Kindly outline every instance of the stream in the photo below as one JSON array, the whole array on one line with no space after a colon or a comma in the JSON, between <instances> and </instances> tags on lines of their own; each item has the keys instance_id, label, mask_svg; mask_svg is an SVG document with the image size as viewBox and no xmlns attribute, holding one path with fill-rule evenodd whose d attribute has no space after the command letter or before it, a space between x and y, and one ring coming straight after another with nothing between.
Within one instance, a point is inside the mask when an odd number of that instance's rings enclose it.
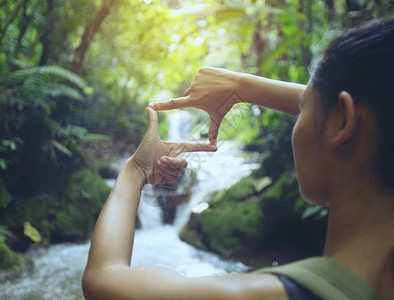
<instances>
[{"instance_id":1,"label":"stream","mask_svg":"<svg viewBox=\"0 0 394 300\"><path fill-rule=\"evenodd\" d=\"M192 186L190 200L177 206L173 225L163 224L162 217L162 211L156 200L157 191L153 191L152 187L147 185L143 189L139 212L139 217L142 227L136 230L132 261L132 266L145 265L162 267L179 272L189 277L194 277L230 273L240 273L248 271L249 267L239 262L223 260L216 255L194 248L179 239L178 233L189 220L191 212L199 213L208 206L212 194L229 187L257 167L256 158L245 155L238 149L234 147L234 143L226 141L219 144L219 150L214 153L188 153L184 155L189 163L189 168L196 173L196 183ZM62 244L52 245L47 248L40 248L28 251L25 255L28 262L27 266L19 278L6 281L0 284L0 299L68 299L83 299L81 287L81 277L86 264L90 242L82 244ZM190 119L190 113L185 111L178 111L169 115L169 140L183 141L188 139ZM108 180L107 184L112 185L115 180Z\"/></svg>"}]
</instances>

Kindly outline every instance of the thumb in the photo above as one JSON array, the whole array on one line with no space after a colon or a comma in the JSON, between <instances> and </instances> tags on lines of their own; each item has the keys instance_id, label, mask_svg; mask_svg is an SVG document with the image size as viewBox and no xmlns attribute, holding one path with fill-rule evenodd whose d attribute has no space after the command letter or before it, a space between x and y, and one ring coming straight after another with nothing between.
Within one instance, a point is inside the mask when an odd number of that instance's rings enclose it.
<instances>
[{"instance_id":1,"label":"thumb","mask_svg":"<svg viewBox=\"0 0 394 300\"><path fill-rule=\"evenodd\" d=\"M147 133L154 135L158 134L158 116L156 112L156 111L149 107L146 108L146 109L148 116L148 126Z\"/></svg>"}]
</instances>

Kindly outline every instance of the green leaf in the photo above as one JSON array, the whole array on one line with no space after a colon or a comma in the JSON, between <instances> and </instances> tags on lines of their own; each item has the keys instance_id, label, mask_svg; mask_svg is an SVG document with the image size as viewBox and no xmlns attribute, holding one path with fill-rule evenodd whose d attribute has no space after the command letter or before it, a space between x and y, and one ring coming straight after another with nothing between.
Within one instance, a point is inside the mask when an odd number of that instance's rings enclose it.
<instances>
[{"instance_id":1,"label":"green leaf","mask_svg":"<svg viewBox=\"0 0 394 300\"><path fill-rule=\"evenodd\" d=\"M261 191L272 183L272 179L271 178L266 176L266 177L261 178L255 181L254 183L254 187L257 192L261 192Z\"/></svg>"},{"instance_id":2,"label":"green leaf","mask_svg":"<svg viewBox=\"0 0 394 300\"><path fill-rule=\"evenodd\" d=\"M313 215L318 215L319 217L323 217L327 216L328 212L328 208L314 205L315 206L310 206L306 208L301 217L304 220L309 217Z\"/></svg>"},{"instance_id":3,"label":"green leaf","mask_svg":"<svg viewBox=\"0 0 394 300\"><path fill-rule=\"evenodd\" d=\"M84 94L88 95L92 95L94 92L94 88L89 86L87 86L83 88L83 90Z\"/></svg>"},{"instance_id":4,"label":"green leaf","mask_svg":"<svg viewBox=\"0 0 394 300\"><path fill-rule=\"evenodd\" d=\"M66 147L60 143L55 140L52 140L52 144L54 148L55 148L66 155L70 157L72 156L72 152Z\"/></svg>"},{"instance_id":5,"label":"green leaf","mask_svg":"<svg viewBox=\"0 0 394 300\"><path fill-rule=\"evenodd\" d=\"M246 13L244 8L236 7L231 7L229 8L219 9L215 11L216 19L219 21L227 21L232 19L241 17L245 15Z\"/></svg>"},{"instance_id":6,"label":"green leaf","mask_svg":"<svg viewBox=\"0 0 394 300\"><path fill-rule=\"evenodd\" d=\"M69 99L74 100L83 101L84 97L79 93L79 91L63 84L53 83L49 83L42 87L43 94L49 95L53 97L58 97L63 96Z\"/></svg>"},{"instance_id":7,"label":"green leaf","mask_svg":"<svg viewBox=\"0 0 394 300\"><path fill-rule=\"evenodd\" d=\"M24 229L24 234L25 236L30 238L33 242L37 243L41 241L42 238L41 235L37 229L30 224L30 222L25 222L23 223Z\"/></svg>"},{"instance_id":8,"label":"green leaf","mask_svg":"<svg viewBox=\"0 0 394 300\"><path fill-rule=\"evenodd\" d=\"M264 57L263 61L260 66L260 71L262 74L266 74L271 67L271 65L275 62L273 61L288 51L289 51L289 46L296 43L297 41L301 40L304 35L304 31L298 31L298 32L291 36L283 40L280 44L276 46L274 50Z\"/></svg>"},{"instance_id":9,"label":"green leaf","mask_svg":"<svg viewBox=\"0 0 394 300\"><path fill-rule=\"evenodd\" d=\"M7 165L5 160L4 159L0 159L0 167L2 170L6 170L7 169Z\"/></svg>"},{"instance_id":10,"label":"green leaf","mask_svg":"<svg viewBox=\"0 0 394 300\"><path fill-rule=\"evenodd\" d=\"M106 135L98 134L89 133L81 137L81 140L84 141L94 142L97 141L109 141L111 139L110 136Z\"/></svg>"},{"instance_id":11,"label":"green leaf","mask_svg":"<svg viewBox=\"0 0 394 300\"><path fill-rule=\"evenodd\" d=\"M0 226L0 243L6 242L4 241L8 238L7 237L11 236L11 232L7 231L4 226Z\"/></svg>"}]
</instances>

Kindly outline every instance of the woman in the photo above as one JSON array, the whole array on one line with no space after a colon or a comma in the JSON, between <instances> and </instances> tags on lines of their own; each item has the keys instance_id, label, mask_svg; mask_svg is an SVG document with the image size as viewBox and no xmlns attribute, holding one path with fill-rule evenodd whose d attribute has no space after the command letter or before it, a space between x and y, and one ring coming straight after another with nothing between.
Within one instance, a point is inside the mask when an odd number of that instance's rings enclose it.
<instances>
[{"instance_id":1,"label":"woman","mask_svg":"<svg viewBox=\"0 0 394 300\"><path fill-rule=\"evenodd\" d=\"M307 86L277 81L215 68L203 68L183 97L165 102L150 104L147 109L149 120L148 130L136 153L125 163L97 222L83 279L83 289L87 299L333 299L394 299L394 190L393 127L391 117L394 113L394 18L371 22L348 32L333 42L318 63ZM154 267L130 267L135 221L141 189L145 183L173 182L187 163L176 156L185 151L216 151L216 139L221 120L234 104L242 101L276 109L297 117L292 136L293 149L300 190L305 200L320 205L330 206L329 226L323 257L300 262L273 269L265 269L260 273L192 278L187 278L174 272ZM201 145L161 142L157 132L157 114L153 111L189 107L204 109L212 117L209 135L210 145Z\"/></svg>"}]
</instances>

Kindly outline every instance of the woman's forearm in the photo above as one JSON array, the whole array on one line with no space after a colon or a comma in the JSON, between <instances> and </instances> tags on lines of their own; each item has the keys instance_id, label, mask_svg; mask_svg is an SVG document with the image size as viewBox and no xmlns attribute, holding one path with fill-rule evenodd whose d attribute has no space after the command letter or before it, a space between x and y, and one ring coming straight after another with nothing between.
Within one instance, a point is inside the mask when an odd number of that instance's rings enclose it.
<instances>
[{"instance_id":1,"label":"woman's forearm","mask_svg":"<svg viewBox=\"0 0 394 300\"><path fill-rule=\"evenodd\" d=\"M300 100L299 95L304 91L306 87L305 85L281 81L266 78L247 74L239 74L237 93L241 99L241 102L245 102L274 109L280 111L284 112L295 117L299 112L299 102Z\"/></svg>"},{"instance_id":2,"label":"woman's forearm","mask_svg":"<svg viewBox=\"0 0 394 300\"><path fill-rule=\"evenodd\" d=\"M86 269L103 267L114 264L129 265L132 251L136 217L139 203L141 190L145 180L142 174L139 173L132 160L130 158L123 166L119 174L111 193L104 206L97 221L92 240L87 267Z\"/></svg>"}]
</instances>

